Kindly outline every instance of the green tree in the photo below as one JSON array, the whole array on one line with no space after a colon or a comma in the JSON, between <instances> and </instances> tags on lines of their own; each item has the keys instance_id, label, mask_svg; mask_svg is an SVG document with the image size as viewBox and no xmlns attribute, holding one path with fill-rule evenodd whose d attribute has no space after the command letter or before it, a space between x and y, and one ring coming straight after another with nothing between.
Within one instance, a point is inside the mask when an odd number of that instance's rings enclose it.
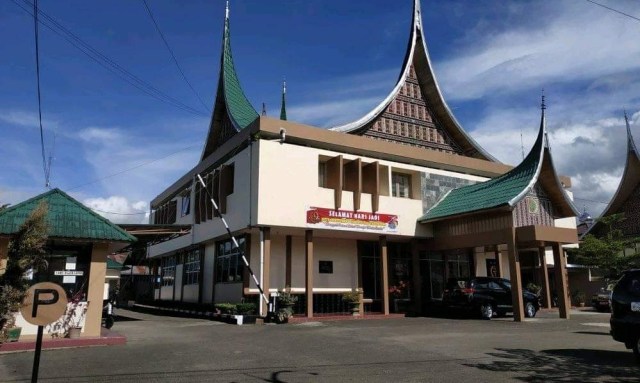
<instances>
[{"instance_id":1,"label":"green tree","mask_svg":"<svg viewBox=\"0 0 640 383\"><path fill-rule=\"evenodd\" d=\"M48 228L46 217L49 208L45 202L41 202L31 213L11 239L7 253L8 257L5 273L0 276L0 333L5 328L13 327L14 319L13 313L19 310L29 285L28 281L25 277L26 272L30 270L39 270L47 267L44 248L48 237ZM0 344L4 338L0 337Z\"/></svg>"},{"instance_id":2,"label":"green tree","mask_svg":"<svg viewBox=\"0 0 640 383\"><path fill-rule=\"evenodd\" d=\"M640 265L640 254L637 250L637 245L640 239L636 237L629 238L625 238L621 230L617 228L621 222L625 219L624 214L620 213L601 218L598 220L602 227L602 235L598 236L591 234L587 234L583 239L578 249L572 249L570 253L576 263L600 269L605 272L605 278L615 278L620 275L622 271Z\"/></svg>"}]
</instances>

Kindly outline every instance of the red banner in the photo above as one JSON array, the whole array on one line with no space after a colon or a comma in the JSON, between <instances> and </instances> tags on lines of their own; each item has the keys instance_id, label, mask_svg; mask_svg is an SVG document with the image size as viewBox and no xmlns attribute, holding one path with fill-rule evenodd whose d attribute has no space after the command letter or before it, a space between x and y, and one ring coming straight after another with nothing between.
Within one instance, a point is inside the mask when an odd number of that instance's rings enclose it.
<instances>
[{"instance_id":1,"label":"red banner","mask_svg":"<svg viewBox=\"0 0 640 383\"><path fill-rule=\"evenodd\" d=\"M398 219L397 215L375 213L359 212L312 207L307 210L307 226L330 229L382 232L388 232L393 233L397 232L398 223Z\"/></svg>"}]
</instances>

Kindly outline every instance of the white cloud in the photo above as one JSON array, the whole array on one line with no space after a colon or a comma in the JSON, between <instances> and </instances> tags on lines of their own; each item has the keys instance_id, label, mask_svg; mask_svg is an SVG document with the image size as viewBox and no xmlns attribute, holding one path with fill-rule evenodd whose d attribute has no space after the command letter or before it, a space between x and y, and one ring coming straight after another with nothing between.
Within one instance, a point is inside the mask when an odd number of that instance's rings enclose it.
<instances>
[{"instance_id":1,"label":"white cloud","mask_svg":"<svg viewBox=\"0 0 640 383\"><path fill-rule=\"evenodd\" d=\"M149 204L145 201L139 201L133 202L122 196L112 196L105 198L90 198L83 200L83 204L90 208L100 215L115 223L148 223L149 215Z\"/></svg>"},{"instance_id":2,"label":"white cloud","mask_svg":"<svg viewBox=\"0 0 640 383\"><path fill-rule=\"evenodd\" d=\"M450 92L450 98L459 100L474 99L498 93L520 92L527 89L539 89L541 84L553 82L591 81L611 74L640 70L640 32L637 23L610 12L604 12L599 8L573 2L555 2L553 9L548 8L533 16L540 20L535 26L527 23L527 27L512 28L497 34L476 35L474 41L456 52L456 56L436 65L440 81ZM521 13L520 17L533 17ZM640 8L635 6L639 14Z\"/></svg>"}]
</instances>

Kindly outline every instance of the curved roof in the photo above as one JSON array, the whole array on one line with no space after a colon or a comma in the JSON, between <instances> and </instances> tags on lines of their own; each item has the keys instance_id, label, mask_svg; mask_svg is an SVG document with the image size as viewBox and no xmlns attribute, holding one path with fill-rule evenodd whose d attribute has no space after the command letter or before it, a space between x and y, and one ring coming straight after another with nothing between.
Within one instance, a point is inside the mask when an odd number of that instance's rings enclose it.
<instances>
[{"instance_id":1,"label":"curved roof","mask_svg":"<svg viewBox=\"0 0 640 383\"><path fill-rule=\"evenodd\" d=\"M455 118L443 97L437 82L430 60L423 33L421 13L420 0L414 0L413 18L409 43L401 73L395 86L389 95L372 110L360 119L344 125L331 128L333 130L348 133L360 130L382 114L387 107L398 95L406 80L412 64L415 64L415 68L422 92L432 108L436 118L459 145L463 147L465 155L497 162L497 160L487 152L467 134Z\"/></svg>"},{"instance_id":2,"label":"curved roof","mask_svg":"<svg viewBox=\"0 0 640 383\"><path fill-rule=\"evenodd\" d=\"M47 221L49 226L48 237L61 238L80 239L92 241L133 242L137 239L105 218L97 214L59 189L57 188L23 202L0 211L0 234L10 235L16 233L31 213L42 200L48 204Z\"/></svg>"},{"instance_id":3,"label":"curved roof","mask_svg":"<svg viewBox=\"0 0 640 383\"><path fill-rule=\"evenodd\" d=\"M550 197L555 200L559 208L559 212L563 217L577 215L573 204L567 196L555 171L546 139L546 125L543 105L539 134L531 150L527 156L519 165L503 175L487 181L454 189L445 195L422 217L417 221L422 222L431 222L454 216L464 215L476 212L501 208L511 209L528 194L531 189L540 181L550 193Z\"/></svg>"},{"instance_id":4,"label":"curved roof","mask_svg":"<svg viewBox=\"0 0 640 383\"><path fill-rule=\"evenodd\" d=\"M227 1L227 6L225 16L219 80L215 103L207 138L201 159L205 158L210 154L221 144L219 141L223 128L224 116L228 117L233 128L236 132L245 128L260 116L248 100L241 87L235 68L231 49L229 19L229 6Z\"/></svg>"},{"instance_id":5,"label":"curved roof","mask_svg":"<svg viewBox=\"0 0 640 383\"><path fill-rule=\"evenodd\" d=\"M627 155L625 163L625 167L617 190L610 202L599 217L603 217L617 213L633 192L640 183L640 153L639 153L632 136L628 119L626 112L624 114L626 126L627 138ZM593 228L598 225L597 222L591 227Z\"/></svg>"}]
</instances>

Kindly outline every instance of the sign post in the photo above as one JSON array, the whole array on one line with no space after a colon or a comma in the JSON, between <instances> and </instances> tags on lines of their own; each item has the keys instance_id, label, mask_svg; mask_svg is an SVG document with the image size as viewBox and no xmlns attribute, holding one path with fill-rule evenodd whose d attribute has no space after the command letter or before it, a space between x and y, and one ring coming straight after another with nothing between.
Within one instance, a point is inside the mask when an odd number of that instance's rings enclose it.
<instances>
[{"instance_id":1,"label":"sign post","mask_svg":"<svg viewBox=\"0 0 640 383\"><path fill-rule=\"evenodd\" d=\"M21 309L21 313L24 319L30 323L38 326L33 368L32 371L32 383L37 382L41 350L42 346L43 330L44 325L50 324L60 318L65 312L67 305L66 293L62 287L56 284L49 282L42 282L34 285L28 290Z\"/></svg>"}]
</instances>

